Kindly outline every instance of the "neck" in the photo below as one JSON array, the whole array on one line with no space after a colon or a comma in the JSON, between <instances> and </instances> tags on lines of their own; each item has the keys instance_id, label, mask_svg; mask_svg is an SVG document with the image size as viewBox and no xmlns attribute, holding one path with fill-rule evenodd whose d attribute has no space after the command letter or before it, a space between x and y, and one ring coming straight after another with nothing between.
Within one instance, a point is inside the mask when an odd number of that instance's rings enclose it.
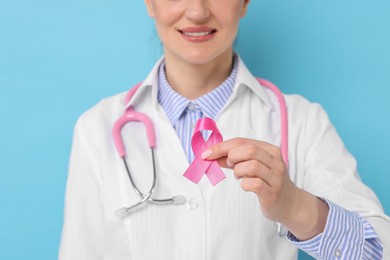
<instances>
[{"instance_id":1,"label":"neck","mask_svg":"<svg viewBox=\"0 0 390 260\"><path fill-rule=\"evenodd\" d=\"M165 57L166 67L166 76L169 83L174 90L187 99L193 100L208 93L223 83L230 74L233 66L233 53L232 52L217 58L205 64L194 64L183 61L184 60L173 59L167 56Z\"/></svg>"}]
</instances>

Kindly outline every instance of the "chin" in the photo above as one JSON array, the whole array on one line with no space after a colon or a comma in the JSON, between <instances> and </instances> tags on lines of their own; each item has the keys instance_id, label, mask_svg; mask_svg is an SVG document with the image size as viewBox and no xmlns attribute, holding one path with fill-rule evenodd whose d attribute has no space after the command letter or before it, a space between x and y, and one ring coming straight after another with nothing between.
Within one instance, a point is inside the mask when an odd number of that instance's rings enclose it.
<instances>
[{"instance_id":1,"label":"chin","mask_svg":"<svg viewBox=\"0 0 390 260\"><path fill-rule=\"evenodd\" d=\"M233 51L232 50L221 52L212 52L202 51L196 50L198 51L189 52L182 56L182 59L187 62L196 65L200 65L207 64L214 61L222 59L227 55L231 56L233 55Z\"/></svg>"}]
</instances>

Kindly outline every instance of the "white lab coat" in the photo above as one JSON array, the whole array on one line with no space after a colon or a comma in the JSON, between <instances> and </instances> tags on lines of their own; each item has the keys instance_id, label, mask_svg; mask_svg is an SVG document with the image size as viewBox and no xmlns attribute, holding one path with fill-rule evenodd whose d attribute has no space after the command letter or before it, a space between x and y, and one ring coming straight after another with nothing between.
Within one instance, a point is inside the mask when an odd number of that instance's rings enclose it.
<instances>
[{"instance_id":1,"label":"white lab coat","mask_svg":"<svg viewBox=\"0 0 390 260\"><path fill-rule=\"evenodd\" d=\"M59 256L60 260L135 259L185 260L273 259L296 259L297 248L285 238L278 235L275 223L266 219L262 214L256 196L242 189L230 170L224 170L227 178L213 188L205 176L197 186L182 176L189 164L174 129L157 101L157 64L131 101L137 111L144 112L153 120L157 136L156 161L158 178L154 197L165 198L177 195L184 195L188 202L179 206L161 206L149 204L125 219L119 219L115 214L116 209L136 203L140 199L132 188L122 162L114 147L111 131L113 124L125 112L124 93L105 99L81 116L76 125L66 194L65 218ZM348 209L359 212L366 217L379 235L388 254L389 248L390 223L374 193L360 181L356 171L356 162L346 149L320 106L309 102L297 95L286 95L289 124L289 174L296 185L318 196L324 197ZM216 119L217 125L225 140L235 137L252 138L279 145L280 139L279 106L273 93L260 86L240 59L234 92ZM152 180L152 163L144 128L140 123L131 123L125 127L122 133L126 144L129 165L138 186L145 194L148 190Z\"/></svg>"}]
</instances>

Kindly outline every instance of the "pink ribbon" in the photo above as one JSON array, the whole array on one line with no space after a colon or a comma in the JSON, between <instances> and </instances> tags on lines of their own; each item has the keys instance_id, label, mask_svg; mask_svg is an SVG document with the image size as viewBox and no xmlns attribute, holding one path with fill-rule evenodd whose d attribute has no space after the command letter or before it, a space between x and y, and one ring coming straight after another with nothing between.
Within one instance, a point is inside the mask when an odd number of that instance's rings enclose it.
<instances>
[{"instance_id":1,"label":"pink ribbon","mask_svg":"<svg viewBox=\"0 0 390 260\"><path fill-rule=\"evenodd\" d=\"M213 186L214 186L224 179L226 178L224 174L218 164L216 160L203 160L201 156L203 152L207 150L211 146L215 144L219 143L223 141L222 136L213 119L205 117L198 120L194 129L194 133L192 137L192 149L195 155L195 158L188 168L184 174L185 177L195 183L199 183L200 180L205 173L206 175ZM201 130L208 130L212 132L206 142L202 135Z\"/></svg>"}]
</instances>

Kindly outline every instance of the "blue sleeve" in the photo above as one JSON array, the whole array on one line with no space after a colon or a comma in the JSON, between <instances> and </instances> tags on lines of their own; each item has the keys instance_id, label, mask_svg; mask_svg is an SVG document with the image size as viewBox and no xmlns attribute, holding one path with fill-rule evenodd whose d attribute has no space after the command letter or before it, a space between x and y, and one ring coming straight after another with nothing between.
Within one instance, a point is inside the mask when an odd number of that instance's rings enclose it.
<instances>
[{"instance_id":1,"label":"blue sleeve","mask_svg":"<svg viewBox=\"0 0 390 260\"><path fill-rule=\"evenodd\" d=\"M299 248L317 259L368 259L372 260L377 259L382 259L383 249L381 242L370 224L361 216L355 212L349 211L327 200L323 201L329 205L329 212L324 232L309 240L305 241L299 241L290 231L287 236L289 240Z\"/></svg>"}]
</instances>

